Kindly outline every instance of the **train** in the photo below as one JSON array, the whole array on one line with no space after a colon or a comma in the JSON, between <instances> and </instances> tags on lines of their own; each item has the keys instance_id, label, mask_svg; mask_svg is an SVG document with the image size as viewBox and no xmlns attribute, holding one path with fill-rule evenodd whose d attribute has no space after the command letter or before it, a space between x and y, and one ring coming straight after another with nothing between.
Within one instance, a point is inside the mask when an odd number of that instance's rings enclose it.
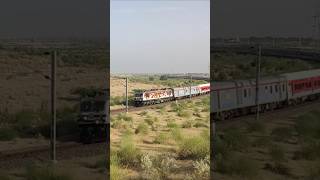
<instances>
[{"instance_id":1,"label":"train","mask_svg":"<svg viewBox=\"0 0 320 180\"><path fill-rule=\"evenodd\" d=\"M309 100L320 99L320 69L310 70L290 73L286 73L274 76L262 77L259 83L258 94L259 112L263 112L287 106L299 104ZM248 80L243 80L216 82L211 82L212 86L211 87L211 115L214 120L223 120L256 112L257 111L256 94L256 79L246 79Z\"/></svg>"},{"instance_id":2,"label":"train","mask_svg":"<svg viewBox=\"0 0 320 180\"><path fill-rule=\"evenodd\" d=\"M134 102L136 107L137 106L143 106L147 105L163 103L163 102L172 101L189 97L197 96L206 94L210 93L210 83L205 83L207 84L202 84L193 86L185 87L170 88L156 89L146 90L138 92L135 93Z\"/></svg>"},{"instance_id":3,"label":"train","mask_svg":"<svg viewBox=\"0 0 320 180\"><path fill-rule=\"evenodd\" d=\"M103 90L101 91L94 94L95 95L80 97L80 112L78 120L78 124L80 131L80 142L87 144L91 143L104 141L109 139L109 135L110 121L108 117L109 115L109 103L108 98L109 90Z\"/></svg>"}]
</instances>

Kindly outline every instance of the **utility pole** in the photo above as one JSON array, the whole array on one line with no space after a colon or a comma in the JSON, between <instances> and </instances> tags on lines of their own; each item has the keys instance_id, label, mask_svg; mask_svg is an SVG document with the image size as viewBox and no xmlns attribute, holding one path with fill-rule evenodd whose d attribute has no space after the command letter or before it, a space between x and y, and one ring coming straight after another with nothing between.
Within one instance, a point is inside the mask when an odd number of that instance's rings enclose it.
<instances>
[{"instance_id":1,"label":"utility pole","mask_svg":"<svg viewBox=\"0 0 320 180\"><path fill-rule=\"evenodd\" d=\"M128 77L124 78L126 79L126 113L128 113Z\"/></svg>"},{"instance_id":2,"label":"utility pole","mask_svg":"<svg viewBox=\"0 0 320 180\"><path fill-rule=\"evenodd\" d=\"M260 109L259 102L259 92L260 76L260 68L261 60L262 48L260 44L259 47L258 57L256 61L256 108L257 106L256 115L256 119L258 122L259 118Z\"/></svg>"},{"instance_id":3,"label":"utility pole","mask_svg":"<svg viewBox=\"0 0 320 180\"><path fill-rule=\"evenodd\" d=\"M192 87L191 89L192 83L192 75L190 73L190 89L189 87L190 93L190 101L192 97L191 91Z\"/></svg>"},{"instance_id":4,"label":"utility pole","mask_svg":"<svg viewBox=\"0 0 320 180\"><path fill-rule=\"evenodd\" d=\"M53 51L51 57L51 160L54 162L52 163L56 163L56 70L57 52L55 51Z\"/></svg>"}]
</instances>

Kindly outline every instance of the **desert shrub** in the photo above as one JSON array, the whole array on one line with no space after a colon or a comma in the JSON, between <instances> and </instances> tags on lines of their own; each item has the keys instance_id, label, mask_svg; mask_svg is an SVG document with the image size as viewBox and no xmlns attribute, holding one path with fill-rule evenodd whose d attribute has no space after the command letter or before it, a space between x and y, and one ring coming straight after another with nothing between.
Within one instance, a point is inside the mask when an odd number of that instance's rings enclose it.
<instances>
[{"instance_id":1,"label":"desert shrub","mask_svg":"<svg viewBox=\"0 0 320 180\"><path fill-rule=\"evenodd\" d=\"M158 134L154 140L154 143L159 144L166 144L167 143L169 138L167 134L163 133L159 133L161 134Z\"/></svg>"},{"instance_id":2,"label":"desert shrub","mask_svg":"<svg viewBox=\"0 0 320 180\"><path fill-rule=\"evenodd\" d=\"M306 179L309 180L318 180L320 176L320 161L317 161L315 164L310 166L311 167L306 167L305 172L306 170Z\"/></svg>"},{"instance_id":3,"label":"desert shrub","mask_svg":"<svg viewBox=\"0 0 320 180\"><path fill-rule=\"evenodd\" d=\"M137 134L148 134L149 129L147 124L145 123L140 123L136 129L135 132Z\"/></svg>"},{"instance_id":4,"label":"desert shrub","mask_svg":"<svg viewBox=\"0 0 320 180\"><path fill-rule=\"evenodd\" d=\"M204 106L202 110L202 112L209 112L210 111L210 107L208 106Z\"/></svg>"},{"instance_id":5,"label":"desert shrub","mask_svg":"<svg viewBox=\"0 0 320 180\"><path fill-rule=\"evenodd\" d=\"M270 170L270 171L275 173L278 174L285 175L289 176L290 174L290 170L285 164L278 162L273 162L272 164L268 163L265 165L264 169Z\"/></svg>"},{"instance_id":6,"label":"desert shrub","mask_svg":"<svg viewBox=\"0 0 320 180\"><path fill-rule=\"evenodd\" d=\"M272 142L270 137L266 136L262 136L257 138L252 142L252 146L255 147L268 147L270 146Z\"/></svg>"},{"instance_id":7,"label":"desert shrub","mask_svg":"<svg viewBox=\"0 0 320 180\"><path fill-rule=\"evenodd\" d=\"M259 165L258 167L257 163L246 156L239 155L234 153L232 153L227 156L223 156L219 155L216 158L216 170L221 173L230 175L234 175L242 177L244 179L252 179L258 175Z\"/></svg>"},{"instance_id":8,"label":"desert shrub","mask_svg":"<svg viewBox=\"0 0 320 180\"><path fill-rule=\"evenodd\" d=\"M15 114L15 121L14 119L15 124L14 128L19 134L20 135L24 137L29 137L33 136L38 135L37 127L39 122L38 123L39 118L38 114L32 111L28 111L24 110Z\"/></svg>"},{"instance_id":9,"label":"desert shrub","mask_svg":"<svg viewBox=\"0 0 320 180\"><path fill-rule=\"evenodd\" d=\"M223 139L227 145L230 149L239 151L246 150L250 146L250 142L248 136L244 133L242 133L239 129L235 128L231 128L227 130L226 130L223 136Z\"/></svg>"},{"instance_id":10,"label":"desert shrub","mask_svg":"<svg viewBox=\"0 0 320 180\"><path fill-rule=\"evenodd\" d=\"M130 123L133 119L133 118L125 113L120 113L119 115L118 113L117 120L119 120L130 121Z\"/></svg>"},{"instance_id":11,"label":"desert shrub","mask_svg":"<svg viewBox=\"0 0 320 180\"><path fill-rule=\"evenodd\" d=\"M160 174L161 179L168 179L171 173L174 172L176 168L178 168L176 159L172 156L167 154L164 154L157 156L155 160L155 164Z\"/></svg>"},{"instance_id":12,"label":"desert shrub","mask_svg":"<svg viewBox=\"0 0 320 180\"><path fill-rule=\"evenodd\" d=\"M191 117L191 113L187 111L182 111L184 110L177 112L177 116L185 118L190 118Z\"/></svg>"},{"instance_id":13,"label":"desert shrub","mask_svg":"<svg viewBox=\"0 0 320 180\"><path fill-rule=\"evenodd\" d=\"M285 159L285 154L284 150L281 146L277 145L273 145L271 146L270 146L269 150L269 154L271 158L272 161L275 162L281 162L285 161L286 157Z\"/></svg>"},{"instance_id":14,"label":"desert shrub","mask_svg":"<svg viewBox=\"0 0 320 180\"><path fill-rule=\"evenodd\" d=\"M193 120L187 120L183 122L182 127L183 128L192 128L193 124L194 124Z\"/></svg>"},{"instance_id":15,"label":"desert shrub","mask_svg":"<svg viewBox=\"0 0 320 180\"><path fill-rule=\"evenodd\" d=\"M300 137L305 138L315 138L319 139L320 137L320 118L319 112L315 111L313 111L300 116L295 120L295 127Z\"/></svg>"},{"instance_id":16,"label":"desert shrub","mask_svg":"<svg viewBox=\"0 0 320 180\"><path fill-rule=\"evenodd\" d=\"M3 180L11 180L11 178L10 177L6 175L0 174L0 179Z\"/></svg>"},{"instance_id":17,"label":"desert shrub","mask_svg":"<svg viewBox=\"0 0 320 180\"><path fill-rule=\"evenodd\" d=\"M176 142L180 142L183 138L180 128L176 127L175 128L171 128L171 130L170 131L173 138Z\"/></svg>"},{"instance_id":18,"label":"desert shrub","mask_svg":"<svg viewBox=\"0 0 320 180\"><path fill-rule=\"evenodd\" d=\"M60 174L54 171L53 167L43 167L29 166L26 168L25 179L28 180L45 180L43 179L50 180L69 180L73 179L72 176L65 174Z\"/></svg>"},{"instance_id":19,"label":"desert shrub","mask_svg":"<svg viewBox=\"0 0 320 180\"><path fill-rule=\"evenodd\" d=\"M175 122L171 121L167 122L167 127L170 128L177 128L178 126Z\"/></svg>"},{"instance_id":20,"label":"desert shrub","mask_svg":"<svg viewBox=\"0 0 320 180\"><path fill-rule=\"evenodd\" d=\"M0 141L10 141L15 139L18 135L16 131L14 129L6 127L4 128L5 127L1 128L0 129Z\"/></svg>"},{"instance_id":21,"label":"desert shrub","mask_svg":"<svg viewBox=\"0 0 320 180\"><path fill-rule=\"evenodd\" d=\"M117 165L110 164L110 179L113 180L122 180L126 178L127 177L127 173L125 169L122 167L120 167Z\"/></svg>"},{"instance_id":22,"label":"desert shrub","mask_svg":"<svg viewBox=\"0 0 320 180\"><path fill-rule=\"evenodd\" d=\"M252 133L252 132L265 133L265 129L266 130L264 123L263 125L263 122L259 121L255 121L253 122L248 122L247 125L247 132Z\"/></svg>"},{"instance_id":23,"label":"desert shrub","mask_svg":"<svg viewBox=\"0 0 320 180\"><path fill-rule=\"evenodd\" d=\"M273 129L271 133L272 136L275 141L287 142L292 136L293 132L291 128L285 127L280 127Z\"/></svg>"},{"instance_id":24,"label":"desert shrub","mask_svg":"<svg viewBox=\"0 0 320 180\"><path fill-rule=\"evenodd\" d=\"M146 111L141 111L143 112L139 113L139 115L144 116L145 116L149 113Z\"/></svg>"},{"instance_id":25,"label":"desert shrub","mask_svg":"<svg viewBox=\"0 0 320 180\"><path fill-rule=\"evenodd\" d=\"M178 153L181 158L192 158L198 159L205 158L210 152L210 139L207 138L201 135L199 136L192 137L190 138L186 138L182 139L180 143L178 143Z\"/></svg>"},{"instance_id":26,"label":"desert shrub","mask_svg":"<svg viewBox=\"0 0 320 180\"><path fill-rule=\"evenodd\" d=\"M213 154L216 156L218 156L227 157L231 151L226 142L221 139L221 137L217 136L216 136L213 141L214 145L214 149L213 149L215 153Z\"/></svg>"},{"instance_id":27,"label":"desert shrub","mask_svg":"<svg viewBox=\"0 0 320 180\"><path fill-rule=\"evenodd\" d=\"M198 128L202 127L209 128L209 127L206 123L202 122L196 122L194 125L194 127Z\"/></svg>"},{"instance_id":28,"label":"desert shrub","mask_svg":"<svg viewBox=\"0 0 320 180\"><path fill-rule=\"evenodd\" d=\"M174 172L177 167L177 163L174 157L169 154L164 154L155 156L151 156L148 154L146 154L141 156L140 165L141 163L141 168L143 169L143 173L141 179L150 179L155 180L168 179L171 173Z\"/></svg>"},{"instance_id":29,"label":"desert shrub","mask_svg":"<svg viewBox=\"0 0 320 180\"><path fill-rule=\"evenodd\" d=\"M301 149L296 152L295 153L295 159L305 159L309 160L318 159L320 158L320 141L314 140L306 142L299 148Z\"/></svg>"},{"instance_id":30,"label":"desert shrub","mask_svg":"<svg viewBox=\"0 0 320 180\"><path fill-rule=\"evenodd\" d=\"M133 142L132 137L133 136L123 136L121 142L119 150L117 152L117 156L121 165L128 166L134 166L138 164L139 158L141 154L139 148L138 150Z\"/></svg>"},{"instance_id":31,"label":"desert shrub","mask_svg":"<svg viewBox=\"0 0 320 180\"><path fill-rule=\"evenodd\" d=\"M290 171L288 167L283 163L286 159L284 150L281 146L277 145L271 145L269 149L269 155L271 159L271 163L267 163L265 167L265 169L267 169L275 173L284 175L288 175L290 174L289 170Z\"/></svg>"},{"instance_id":32,"label":"desert shrub","mask_svg":"<svg viewBox=\"0 0 320 180\"><path fill-rule=\"evenodd\" d=\"M143 120L149 125L152 126L154 123L153 119L151 118L147 118Z\"/></svg>"},{"instance_id":33,"label":"desert shrub","mask_svg":"<svg viewBox=\"0 0 320 180\"><path fill-rule=\"evenodd\" d=\"M115 120L117 121L113 121L111 125L112 128L119 129L123 127L123 121L119 120Z\"/></svg>"},{"instance_id":34,"label":"desert shrub","mask_svg":"<svg viewBox=\"0 0 320 180\"><path fill-rule=\"evenodd\" d=\"M153 157L152 157L148 154L143 154L141 157L140 161L140 165L143 171L141 175L141 179L152 179L159 180L161 179L160 174L156 168L155 168L153 163L154 159Z\"/></svg>"},{"instance_id":35,"label":"desert shrub","mask_svg":"<svg viewBox=\"0 0 320 180\"><path fill-rule=\"evenodd\" d=\"M110 99L110 106L121 105L125 104L125 97L119 96L114 96L116 97L111 96Z\"/></svg>"},{"instance_id":36,"label":"desert shrub","mask_svg":"<svg viewBox=\"0 0 320 180\"><path fill-rule=\"evenodd\" d=\"M201 159L197 161L193 162L193 166L195 170L194 175L194 179L208 179L210 175L210 157L209 155L207 156L203 159Z\"/></svg>"}]
</instances>

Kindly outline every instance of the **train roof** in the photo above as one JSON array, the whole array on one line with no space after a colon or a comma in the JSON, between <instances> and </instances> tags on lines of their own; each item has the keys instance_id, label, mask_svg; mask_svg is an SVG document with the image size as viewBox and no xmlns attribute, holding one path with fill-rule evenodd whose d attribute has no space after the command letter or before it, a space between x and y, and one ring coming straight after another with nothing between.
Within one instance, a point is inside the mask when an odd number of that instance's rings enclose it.
<instances>
[{"instance_id":1,"label":"train roof","mask_svg":"<svg viewBox=\"0 0 320 180\"><path fill-rule=\"evenodd\" d=\"M289 73L281 74L289 80L301 79L306 78L317 76L320 76L320 69L313 69L315 70L310 70L297 72Z\"/></svg>"}]
</instances>

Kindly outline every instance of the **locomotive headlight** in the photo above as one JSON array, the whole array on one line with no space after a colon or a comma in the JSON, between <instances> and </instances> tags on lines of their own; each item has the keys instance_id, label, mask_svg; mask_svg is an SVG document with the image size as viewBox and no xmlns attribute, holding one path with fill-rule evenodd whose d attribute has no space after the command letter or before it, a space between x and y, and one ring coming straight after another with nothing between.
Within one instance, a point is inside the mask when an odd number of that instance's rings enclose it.
<instances>
[{"instance_id":1,"label":"locomotive headlight","mask_svg":"<svg viewBox=\"0 0 320 180\"><path fill-rule=\"evenodd\" d=\"M83 120L88 120L88 117L87 116L83 116Z\"/></svg>"}]
</instances>

